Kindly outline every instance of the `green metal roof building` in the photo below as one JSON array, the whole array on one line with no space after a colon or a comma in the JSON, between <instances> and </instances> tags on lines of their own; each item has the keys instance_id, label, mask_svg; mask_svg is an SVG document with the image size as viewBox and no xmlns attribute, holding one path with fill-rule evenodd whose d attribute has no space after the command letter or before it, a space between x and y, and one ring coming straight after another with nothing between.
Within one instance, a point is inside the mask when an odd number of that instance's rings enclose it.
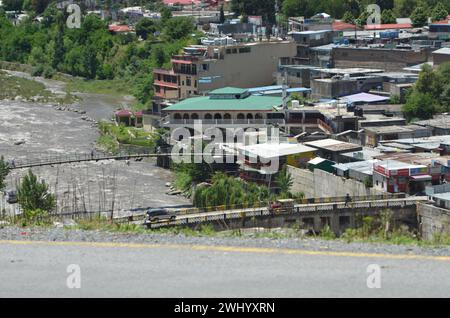
<instances>
[{"instance_id":1,"label":"green metal roof building","mask_svg":"<svg viewBox=\"0 0 450 318\"><path fill-rule=\"evenodd\" d=\"M221 112L228 111L233 112L237 111L250 112L270 112L282 105L282 97L276 97L256 96L252 95L245 89L229 87L226 87L209 92L209 96L189 98L178 103L165 108L164 111L169 112Z\"/></svg>"},{"instance_id":2,"label":"green metal roof building","mask_svg":"<svg viewBox=\"0 0 450 318\"><path fill-rule=\"evenodd\" d=\"M164 119L162 125L166 127L174 128L182 126L185 127L191 127L200 121L204 125L219 127L223 128L240 126L248 127L261 128L277 124L284 124L284 113L278 111L277 107L282 106L283 102L281 97L254 96L248 90L239 88L230 87L226 87L211 91L208 96L190 98L170 106L162 110L168 114Z\"/></svg>"}]
</instances>

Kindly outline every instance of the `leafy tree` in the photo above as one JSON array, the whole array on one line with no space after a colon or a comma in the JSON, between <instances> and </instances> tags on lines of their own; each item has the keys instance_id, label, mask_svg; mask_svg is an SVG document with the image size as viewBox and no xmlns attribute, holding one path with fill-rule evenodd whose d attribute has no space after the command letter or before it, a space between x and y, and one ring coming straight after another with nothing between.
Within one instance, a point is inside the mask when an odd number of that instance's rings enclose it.
<instances>
[{"instance_id":1,"label":"leafy tree","mask_svg":"<svg viewBox=\"0 0 450 318\"><path fill-rule=\"evenodd\" d=\"M381 23L384 24L389 24L396 23L396 18L394 14L393 10L389 9L386 9L382 11L381 18Z\"/></svg>"},{"instance_id":2,"label":"leafy tree","mask_svg":"<svg viewBox=\"0 0 450 318\"><path fill-rule=\"evenodd\" d=\"M278 186L281 195L286 196L290 196L290 190L293 184L292 176L287 172L287 168L286 165L281 169L276 178L276 182Z\"/></svg>"},{"instance_id":3,"label":"leafy tree","mask_svg":"<svg viewBox=\"0 0 450 318\"><path fill-rule=\"evenodd\" d=\"M448 14L448 12L444 5L440 2L438 2L431 12L431 20L434 21L438 21L442 20L446 18Z\"/></svg>"},{"instance_id":4,"label":"leafy tree","mask_svg":"<svg viewBox=\"0 0 450 318\"><path fill-rule=\"evenodd\" d=\"M224 206L227 208L232 208L237 205L254 206L268 201L270 195L267 188L251 183L246 182L220 172L218 172L212 177L212 181L211 185L201 185L196 188L193 200L194 205L202 208Z\"/></svg>"},{"instance_id":5,"label":"leafy tree","mask_svg":"<svg viewBox=\"0 0 450 318\"><path fill-rule=\"evenodd\" d=\"M160 11L161 17L161 21L163 25L169 20L172 18L172 12L169 7L165 6L163 6Z\"/></svg>"},{"instance_id":6,"label":"leafy tree","mask_svg":"<svg viewBox=\"0 0 450 318\"><path fill-rule=\"evenodd\" d=\"M162 47L160 46L158 46L154 49L153 54L156 64L156 66L161 67L163 66L166 60L166 55Z\"/></svg>"},{"instance_id":7,"label":"leafy tree","mask_svg":"<svg viewBox=\"0 0 450 318\"><path fill-rule=\"evenodd\" d=\"M275 17L275 0L232 0L231 5L231 10L239 15L244 15L248 16L255 15L262 16L264 24L273 24L276 22ZM290 0L284 0L285 2Z\"/></svg>"},{"instance_id":8,"label":"leafy tree","mask_svg":"<svg viewBox=\"0 0 450 318\"><path fill-rule=\"evenodd\" d=\"M23 0L3 0L2 3L3 6L6 11L20 11L22 8L23 4Z\"/></svg>"},{"instance_id":9,"label":"leafy tree","mask_svg":"<svg viewBox=\"0 0 450 318\"><path fill-rule=\"evenodd\" d=\"M5 186L6 186L5 179L9 172L9 167L7 162L5 161L3 156L1 156L0 159L0 191L4 190Z\"/></svg>"},{"instance_id":10,"label":"leafy tree","mask_svg":"<svg viewBox=\"0 0 450 318\"><path fill-rule=\"evenodd\" d=\"M358 0L346 0L344 6L346 10L346 11L351 13L353 17L359 16L360 12L360 4Z\"/></svg>"},{"instance_id":11,"label":"leafy tree","mask_svg":"<svg viewBox=\"0 0 450 318\"><path fill-rule=\"evenodd\" d=\"M394 3L394 10L396 15L403 18L406 17L410 17L413 11L417 4L417 0L395 0Z\"/></svg>"},{"instance_id":12,"label":"leafy tree","mask_svg":"<svg viewBox=\"0 0 450 318\"><path fill-rule=\"evenodd\" d=\"M58 12L57 17L57 31L55 35L54 46L54 53L52 61L52 68L57 69L59 65L63 62L65 53L63 35L64 37L64 18L61 12Z\"/></svg>"},{"instance_id":13,"label":"leafy tree","mask_svg":"<svg viewBox=\"0 0 450 318\"><path fill-rule=\"evenodd\" d=\"M45 211L50 212L56 207L55 199L54 195L48 191L48 185L43 181L39 182L34 174L29 170L28 174L24 176L19 186L17 191L19 204L25 212L29 212L34 211L39 209Z\"/></svg>"},{"instance_id":14,"label":"leafy tree","mask_svg":"<svg viewBox=\"0 0 450 318\"><path fill-rule=\"evenodd\" d=\"M31 0L31 7L34 12L38 14L42 13L46 9L50 2L50 0Z\"/></svg>"},{"instance_id":15,"label":"leafy tree","mask_svg":"<svg viewBox=\"0 0 450 318\"><path fill-rule=\"evenodd\" d=\"M376 0L375 3L380 6L381 9L384 10L390 10L394 8L394 0Z\"/></svg>"},{"instance_id":16,"label":"leafy tree","mask_svg":"<svg viewBox=\"0 0 450 318\"><path fill-rule=\"evenodd\" d=\"M432 95L428 93L422 93L414 91L408 95L407 101L405 105L403 106L402 110L405 116L409 120L416 118L423 119L427 119L432 118L434 114L438 113L438 106L437 108L438 103L436 99Z\"/></svg>"},{"instance_id":17,"label":"leafy tree","mask_svg":"<svg viewBox=\"0 0 450 318\"><path fill-rule=\"evenodd\" d=\"M289 17L296 16L310 16L311 14L310 15L309 5L307 0L284 0L282 9L284 14Z\"/></svg>"},{"instance_id":18,"label":"leafy tree","mask_svg":"<svg viewBox=\"0 0 450 318\"><path fill-rule=\"evenodd\" d=\"M422 68L417 81L410 92L407 95L405 104L402 110L408 120L415 119L413 118L426 119L430 118L437 113L450 111L450 61L439 66L437 70L433 70L430 66L426 65Z\"/></svg>"},{"instance_id":19,"label":"leafy tree","mask_svg":"<svg viewBox=\"0 0 450 318\"><path fill-rule=\"evenodd\" d=\"M148 18L144 18L140 20L139 20L135 27L136 35L141 37L142 39L147 40L148 36L148 35L152 35L158 30L157 26L153 20Z\"/></svg>"},{"instance_id":20,"label":"leafy tree","mask_svg":"<svg viewBox=\"0 0 450 318\"><path fill-rule=\"evenodd\" d=\"M367 20L370 14L366 11L362 11L360 15L356 20L356 24L360 26L366 25L367 24Z\"/></svg>"},{"instance_id":21,"label":"leafy tree","mask_svg":"<svg viewBox=\"0 0 450 318\"><path fill-rule=\"evenodd\" d=\"M410 18L414 27L420 27L424 26L427 22L428 19L426 11L426 8L422 6L419 6L415 8L411 14Z\"/></svg>"},{"instance_id":22,"label":"leafy tree","mask_svg":"<svg viewBox=\"0 0 450 318\"><path fill-rule=\"evenodd\" d=\"M351 11L346 11L343 17L342 16L342 21L346 22L347 23L354 23L355 19L355 18L352 13Z\"/></svg>"},{"instance_id":23,"label":"leafy tree","mask_svg":"<svg viewBox=\"0 0 450 318\"><path fill-rule=\"evenodd\" d=\"M177 40L185 37L192 33L194 30L194 22L192 18L190 17L176 17L171 19L166 22L165 31L165 33L169 38L173 40Z\"/></svg>"}]
</instances>

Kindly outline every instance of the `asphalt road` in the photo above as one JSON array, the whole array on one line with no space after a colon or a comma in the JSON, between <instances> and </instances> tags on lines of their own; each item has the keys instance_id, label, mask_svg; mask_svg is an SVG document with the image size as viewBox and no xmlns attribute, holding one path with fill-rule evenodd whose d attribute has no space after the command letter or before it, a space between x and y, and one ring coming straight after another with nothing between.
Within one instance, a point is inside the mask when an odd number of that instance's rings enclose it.
<instances>
[{"instance_id":1,"label":"asphalt road","mask_svg":"<svg viewBox=\"0 0 450 318\"><path fill-rule=\"evenodd\" d=\"M450 297L450 256L405 255L395 254L369 254L291 249L189 245L131 244L112 243L0 241L0 297ZM381 268L381 288L367 288L367 267L371 264L378 264ZM79 280L69 280L73 284L80 283L80 288L67 288L67 278L73 278L73 272L67 273L69 264L76 264L80 271Z\"/></svg>"}]
</instances>

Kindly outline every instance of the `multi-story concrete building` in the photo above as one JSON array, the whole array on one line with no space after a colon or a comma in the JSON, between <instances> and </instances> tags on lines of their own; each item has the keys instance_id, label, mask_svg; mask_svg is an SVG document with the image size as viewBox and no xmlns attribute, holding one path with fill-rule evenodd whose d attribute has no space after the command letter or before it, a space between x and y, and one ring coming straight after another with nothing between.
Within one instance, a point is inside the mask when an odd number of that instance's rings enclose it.
<instances>
[{"instance_id":1,"label":"multi-story concrete building","mask_svg":"<svg viewBox=\"0 0 450 318\"><path fill-rule=\"evenodd\" d=\"M406 67L426 62L430 59L430 54L429 50L421 49L417 50L405 49L370 48L371 47L335 47L332 52L332 58L335 68L341 68L358 67L382 69L388 72L402 71Z\"/></svg>"},{"instance_id":2,"label":"multi-story concrete building","mask_svg":"<svg viewBox=\"0 0 450 318\"><path fill-rule=\"evenodd\" d=\"M291 41L266 41L250 43L237 44L231 39L217 39L213 45L189 46L184 49L184 54L172 56L172 70L154 69L154 79L155 101L159 105L165 100L181 100L193 96L203 95L217 88L229 86L247 88L274 84L273 75L276 71L280 58L288 58L296 55L296 44Z\"/></svg>"}]
</instances>

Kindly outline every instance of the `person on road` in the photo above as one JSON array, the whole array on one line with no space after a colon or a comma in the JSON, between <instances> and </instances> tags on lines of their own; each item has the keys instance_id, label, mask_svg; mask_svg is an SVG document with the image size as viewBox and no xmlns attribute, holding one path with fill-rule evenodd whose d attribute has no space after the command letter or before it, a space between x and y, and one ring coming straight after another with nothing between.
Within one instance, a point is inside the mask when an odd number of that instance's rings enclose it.
<instances>
[{"instance_id":1,"label":"person on road","mask_svg":"<svg viewBox=\"0 0 450 318\"><path fill-rule=\"evenodd\" d=\"M347 204L350 203L352 201L350 196L349 193L347 193L345 199L345 206L349 205Z\"/></svg>"}]
</instances>

